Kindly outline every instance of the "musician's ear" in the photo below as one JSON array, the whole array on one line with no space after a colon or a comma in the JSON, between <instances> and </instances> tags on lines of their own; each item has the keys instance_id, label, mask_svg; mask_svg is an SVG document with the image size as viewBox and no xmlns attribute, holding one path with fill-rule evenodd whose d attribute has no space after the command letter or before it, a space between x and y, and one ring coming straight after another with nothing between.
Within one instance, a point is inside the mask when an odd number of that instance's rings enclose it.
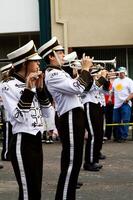
<instances>
[{"instance_id":1,"label":"musician's ear","mask_svg":"<svg viewBox=\"0 0 133 200\"><path fill-rule=\"evenodd\" d=\"M48 54L49 60L54 60L55 58L55 56L51 54L49 56Z\"/></svg>"}]
</instances>

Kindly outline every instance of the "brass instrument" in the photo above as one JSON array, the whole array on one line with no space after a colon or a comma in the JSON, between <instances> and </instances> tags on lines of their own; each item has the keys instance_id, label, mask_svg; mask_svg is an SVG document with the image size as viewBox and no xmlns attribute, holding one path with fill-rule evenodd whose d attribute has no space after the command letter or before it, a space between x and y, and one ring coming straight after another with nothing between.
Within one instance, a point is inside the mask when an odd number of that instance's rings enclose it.
<instances>
[{"instance_id":1,"label":"brass instrument","mask_svg":"<svg viewBox=\"0 0 133 200\"><path fill-rule=\"evenodd\" d=\"M116 67L116 56L114 59L110 60L93 60L93 63L97 63L100 64L101 63L105 65L106 64L110 64L114 66L115 69Z\"/></svg>"},{"instance_id":2,"label":"brass instrument","mask_svg":"<svg viewBox=\"0 0 133 200\"><path fill-rule=\"evenodd\" d=\"M112 72L108 72L107 77L109 79L114 79L119 77L120 72L119 71L116 71Z\"/></svg>"},{"instance_id":3,"label":"brass instrument","mask_svg":"<svg viewBox=\"0 0 133 200\"><path fill-rule=\"evenodd\" d=\"M82 68L81 63L82 60L79 60L77 56L77 54L75 51L71 53L66 55L64 58L65 64L64 66L70 66L71 68L80 69ZM94 60L94 58L92 58L93 65L94 64L104 64L104 68L103 66L101 66L103 70L104 69L106 68L106 64L110 64L113 65L114 68L116 68L116 56L114 59L110 60ZM91 68L95 68L99 69L100 68L99 65L97 65Z\"/></svg>"},{"instance_id":4,"label":"brass instrument","mask_svg":"<svg viewBox=\"0 0 133 200\"><path fill-rule=\"evenodd\" d=\"M91 68L96 68L101 69L101 70L106 68L106 64L110 64L113 65L114 68L116 68L116 56L114 59L110 60L96 60L93 58L92 60L93 64L97 64ZM104 64L104 66L102 66L99 64ZM77 61L81 62L81 60L77 60Z\"/></svg>"}]
</instances>

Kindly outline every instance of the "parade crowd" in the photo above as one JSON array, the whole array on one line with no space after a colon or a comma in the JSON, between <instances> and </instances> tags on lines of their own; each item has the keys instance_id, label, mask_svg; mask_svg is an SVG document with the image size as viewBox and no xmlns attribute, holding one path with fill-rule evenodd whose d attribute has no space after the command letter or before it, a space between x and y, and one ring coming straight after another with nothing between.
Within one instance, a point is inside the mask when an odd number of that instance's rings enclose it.
<instances>
[{"instance_id":1,"label":"parade crowd","mask_svg":"<svg viewBox=\"0 0 133 200\"><path fill-rule=\"evenodd\" d=\"M65 55L64 50L57 37L54 37L44 44L37 50L33 40L12 52L7 55L9 64L0 68L1 77L0 88L0 106L2 134L2 145L1 160L11 162L19 189L19 200L41 200L41 195L43 168L43 158L42 143L51 144L56 141L60 141L62 145L60 164L60 172L56 189L55 200L76 200L76 190L84 184L78 181L80 170L82 166L84 170L98 173L104 166L100 162L101 159L106 159L106 155L103 154L102 149L103 141L108 140L113 140L114 142L123 143L127 141L128 135L129 123L131 119L132 109L133 87L133 81L128 76L126 68L122 66L116 68L113 66L108 67L99 65L90 57L83 54L82 58L79 60L75 52ZM40 67L40 61L45 60L46 67ZM0 169L4 168L1 162ZM112 124L118 124L115 126Z\"/></svg>"}]
</instances>

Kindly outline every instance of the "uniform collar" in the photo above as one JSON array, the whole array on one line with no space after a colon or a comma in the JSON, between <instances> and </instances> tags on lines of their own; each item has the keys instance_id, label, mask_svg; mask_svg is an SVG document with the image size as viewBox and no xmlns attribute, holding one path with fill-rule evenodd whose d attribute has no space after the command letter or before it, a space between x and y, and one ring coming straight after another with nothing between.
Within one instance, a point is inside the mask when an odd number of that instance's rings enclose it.
<instances>
[{"instance_id":1,"label":"uniform collar","mask_svg":"<svg viewBox=\"0 0 133 200\"><path fill-rule=\"evenodd\" d=\"M25 83L25 81L24 77L23 77L19 74L18 73L14 73L14 75L13 76L20 81L24 83Z\"/></svg>"},{"instance_id":2,"label":"uniform collar","mask_svg":"<svg viewBox=\"0 0 133 200\"><path fill-rule=\"evenodd\" d=\"M58 64L57 66L53 65L47 65L47 68L58 69L58 70L62 70L62 69Z\"/></svg>"}]
</instances>

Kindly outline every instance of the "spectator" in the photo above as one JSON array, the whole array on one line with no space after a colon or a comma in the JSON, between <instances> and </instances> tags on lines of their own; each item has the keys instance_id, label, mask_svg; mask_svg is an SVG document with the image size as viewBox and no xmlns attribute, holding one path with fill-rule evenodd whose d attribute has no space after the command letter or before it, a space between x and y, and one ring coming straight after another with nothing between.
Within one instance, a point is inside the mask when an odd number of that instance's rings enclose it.
<instances>
[{"instance_id":1,"label":"spectator","mask_svg":"<svg viewBox=\"0 0 133 200\"><path fill-rule=\"evenodd\" d=\"M125 67L121 67L118 69L119 73L119 77L114 80L112 87L112 91L110 96L109 99L110 103L112 101L111 98L112 94L114 94L114 101L113 118L113 122L116 123L128 123L130 122L131 114L131 107L132 105L131 100L133 97L133 82L130 78L126 76L127 74L126 68ZM128 125L123 125L125 126L116 126L114 127L116 139L117 142L122 142L127 140L128 136Z\"/></svg>"},{"instance_id":2,"label":"spectator","mask_svg":"<svg viewBox=\"0 0 133 200\"><path fill-rule=\"evenodd\" d=\"M114 99L114 95L112 95L111 100L110 102L109 99L110 94L108 93L105 93L105 100L106 104L105 109L105 123L108 124L112 124L113 122L113 115ZM105 133L104 138L105 136L106 140L111 140L112 134L113 132L113 136L115 139L114 128L113 126L105 126ZM112 68L109 73L110 75L108 77L110 82L109 89L109 93L112 90L112 85L115 79L117 78L114 68Z\"/></svg>"},{"instance_id":3,"label":"spectator","mask_svg":"<svg viewBox=\"0 0 133 200\"><path fill-rule=\"evenodd\" d=\"M55 141L53 141L53 136L55 128L55 111L53 107L53 114L49 117L51 118L44 118L44 130L42 140L42 142L45 142L47 144L51 144Z\"/></svg>"}]
</instances>

